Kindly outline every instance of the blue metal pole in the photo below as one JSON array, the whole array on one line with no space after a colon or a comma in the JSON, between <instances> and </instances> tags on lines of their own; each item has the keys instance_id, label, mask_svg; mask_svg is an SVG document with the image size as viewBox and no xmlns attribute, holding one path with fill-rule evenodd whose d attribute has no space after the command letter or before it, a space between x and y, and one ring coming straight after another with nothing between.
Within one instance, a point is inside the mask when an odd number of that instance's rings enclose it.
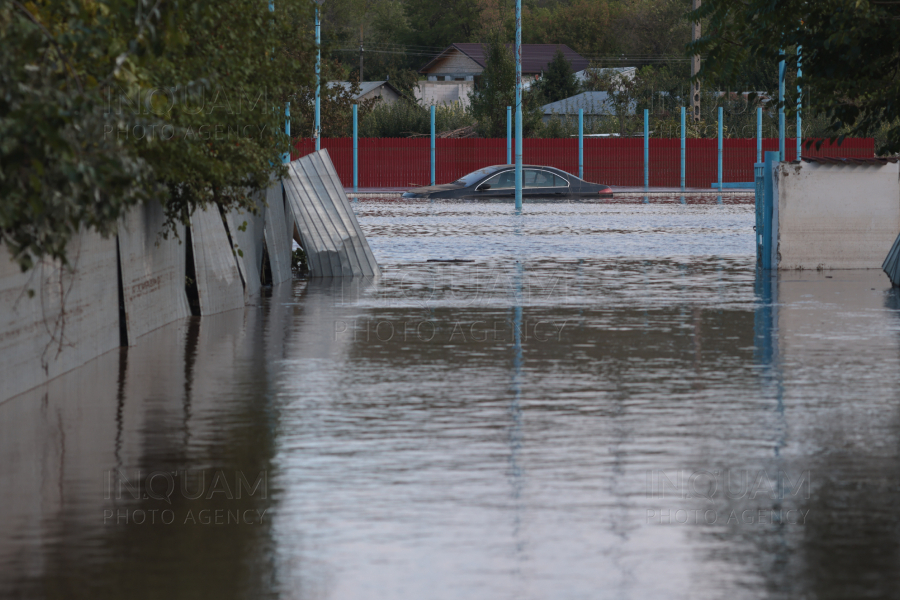
<instances>
[{"instance_id":1,"label":"blue metal pole","mask_svg":"<svg viewBox=\"0 0 900 600\"><path fill-rule=\"evenodd\" d=\"M584 179L584 172L583 149L583 109L579 108L579 121L578 119L579 134L578 162L579 168L579 178Z\"/></svg>"},{"instance_id":2,"label":"blue metal pole","mask_svg":"<svg viewBox=\"0 0 900 600\"><path fill-rule=\"evenodd\" d=\"M523 181L522 160L522 80L521 53L521 0L516 0L516 6L515 15L516 23L515 46L516 81L515 95L516 117L515 128L516 142L515 171L515 208L520 211L522 207L522 185Z\"/></svg>"},{"instance_id":3,"label":"blue metal pole","mask_svg":"<svg viewBox=\"0 0 900 600\"><path fill-rule=\"evenodd\" d=\"M773 219L773 206L774 202L773 191L773 177L772 173L774 164L780 160L779 152L765 152L764 180L763 225L762 244L762 269L772 269Z\"/></svg>"},{"instance_id":4,"label":"blue metal pole","mask_svg":"<svg viewBox=\"0 0 900 600\"><path fill-rule=\"evenodd\" d=\"M757 162L760 163L763 161L762 150L762 108L757 106Z\"/></svg>"},{"instance_id":5,"label":"blue metal pole","mask_svg":"<svg viewBox=\"0 0 900 600\"><path fill-rule=\"evenodd\" d=\"M649 187L649 110L644 108L644 186L645 188Z\"/></svg>"},{"instance_id":6,"label":"blue metal pole","mask_svg":"<svg viewBox=\"0 0 900 600\"><path fill-rule=\"evenodd\" d=\"M718 183L719 193L722 194L723 182L723 107L718 107Z\"/></svg>"},{"instance_id":7,"label":"blue metal pole","mask_svg":"<svg viewBox=\"0 0 900 600\"><path fill-rule=\"evenodd\" d=\"M507 106L507 159L506 164L512 164L512 107Z\"/></svg>"},{"instance_id":8,"label":"blue metal pole","mask_svg":"<svg viewBox=\"0 0 900 600\"><path fill-rule=\"evenodd\" d=\"M431 149L431 184L433 187L436 183L435 171L436 172L435 158L436 152L436 145L435 140L436 136L435 127L435 107L433 104L430 108L431 142L430 151Z\"/></svg>"},{"instance_id":9,"label":"blue metal pole","mask_svg":"<svg viewBox=\"0 0 900 600\"><path fill-rule=\"evenodd\" d=\"M796 159L798 162L801 158L802 138L801 116L802 98L802 89L798 84L797 88L798 96L797 101L796 134ZM801 53L802 47L798 46L797 51L798 59L798 68L797 75L798 79L802 76L801 61Z\"/></svg>"},{"instance_id":10,"label":"blue metal pole","mask_svg":"<svg viewBox=\"0 0 900 600\"><path fill-rule=\"evenodd\" d=\"M291 132L290 123L290 102L287 102L285 109L285 133L288 139L289 148L287 152L283 156L283 164L289 164L291 160L291 149L290 142L291 138L290 136Z\"/></svg>"},{"instance_id":11,"label":"blue metal pole","mask_svg":"<svg viewBox=\"0 0 900 600\"><path fill-rule=\"evenodd\" d=\"M357 104L353 104L352 107L353 129L353 182L354 192L358 191L358 108Z\"/></svg>"},{"instance_id":12,"label":"blue metal pole","mask_svg":"<svg viewBox=\"0 0 900 600\"><path fill-rule=\"evenodd\" d=\"M785 121L784 104L785 82L785 63L782 52L779 64L779 146L780 160L785 161Z\"/></svg>"},{"instance_id":13,"label":"blue metal pole","mask_svg":"<svg viewBox=\"0 0 900 600\"><path fill-rule=\"evenodd\" d=\"M680 185L683 193L685 186L686 160L686 109L682 105L681 110L681 141L680 148L681 154Z\"/></svg>"},{"instance_id":14,"label":"blue metal pole","mask_svg":"<svg viewBox=\"0 0 900 600\"><path fill-rule=\"evenodd\" d=\"M321 125L320 114L320 97L321 79L320 75L321 55L321 43L319 10L319 6L317 1L315 11L315 26L316 48L317 52L315 69L316 79L315 104L315 128L314 132L315 142L315 146L316 152L320 150Z\"/></svg>"}]
</instances>

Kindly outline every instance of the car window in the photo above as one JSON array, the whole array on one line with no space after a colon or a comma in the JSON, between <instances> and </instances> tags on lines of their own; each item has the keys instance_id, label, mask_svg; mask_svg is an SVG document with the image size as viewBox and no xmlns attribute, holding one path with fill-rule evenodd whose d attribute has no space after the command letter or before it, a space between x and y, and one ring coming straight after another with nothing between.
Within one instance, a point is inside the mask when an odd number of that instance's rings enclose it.
<instances>
[{"instance_id":1,"label":"car window","mask_svg":"<svg viewBox=\"0 0 900 600\"><path fill-rule=\"evenodd\" d=\"M563 178L559 177L548 171L532 169L525 169L523 172L523 187L565 187L569 184Z\"/></svg>"},{"instance_id":2,"label":"car window","mask_svg":"<svg viewBox=\"0 0 900 600\"><path fill-rule=\"evenodd\" d=\"M489 184L491 189L510 188L515 188L515 176L514 171L510 170L501 173L489 179L482 184L481 185Z\"/></svg>"},{"instance_id":3,"label":"car window","mask_svg":"<svg viewBox=\"0 0 900 600\"><path fill-rule=\"evenodd\" d=\"M461 184L467 186L472 185L488 175L496 171L498 167L485 167L485 168L477 170L466 175L453 182L455 184Z\"/></svg>"}]
</instances>

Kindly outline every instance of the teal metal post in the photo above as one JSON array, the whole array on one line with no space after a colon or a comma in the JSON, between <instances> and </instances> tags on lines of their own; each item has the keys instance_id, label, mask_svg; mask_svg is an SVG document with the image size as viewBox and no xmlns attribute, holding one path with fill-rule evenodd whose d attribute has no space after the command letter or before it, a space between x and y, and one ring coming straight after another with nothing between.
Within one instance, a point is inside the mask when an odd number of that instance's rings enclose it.
<instances>
[{"instance_id":1,"label":"teal metal post","mask_svg":"<svg viewBox=\"0 0 900 600\"><path fill-rule=\"evenodd\" d=\"M774 201L773 186L773 170L774 164L780 160L780 152L765 152L764 180L764 190L763 213L762 218L763 222L762 245L762 269L772 269L773 218Z\"/></svg>"},{"instance_id":2,"label":"teal metal post","mask_svg":"<svg viewBox=\"0 0 900 600\"><path fill-rule=\"evenodd\" d=\"M680 151L681 155L680 174L680 185L683 194L685 187L686 159L686 109L682 105L681 110L681 134Z\"/></svg>"},{"instance_id":3,"label":"teal metal post","mask_svg":"<svg viewBox=\"0 0 900 600\"><path fill-rule=\"evenodd\" d=\"M291 135L290 120L290 102L287 102L285 109L285 133L288 139L288 143L289 147L287 152L283 156L283 164L289 164L291 160L291 146L290 139L291 141L290 133Z\"/></svg>"},{"instance_id":4,"label":"teal metal post","mask_svg":"<svg viewBox=\"0 0 900 600\"><path fill-rule=\"evenodd\" d=\"M802 98L802 89L798 84L797 89L798 94L797 101L796 134L796 159L798 162L801 158L802 138L801 116ZM802 47L798 45L797 52L798 69L797 74L798 79L802 76L801 61L801 53Z\"/></svg>"},{"instance_id":5,"label":"teal metal post","mask_svg":"<svg viewBox=\"0 0 900 600\"><path fill-rule=\"evenodd\" d=\"M579 129L578 154L578 168L579 178L584 179L583 156L583 109L579 108L579 116L578 125Z\"/></svg>"},{"instance_id":6,"label":"teal metal post","mask_svg":"<svg viewBox=\"0 0 900 600\"><path fill-rule=\"evenodd\" d=\"M784 104L785 82L785 64L783 51L779 63L779 146L780 160L785 161L785 121Z\"/></svg>"},{"instance_id":7,"label":"teal metal post","mask_svg":"<svg viewBox=\"0 0 900 600\"><path fill-rule=\"evenodd\" d=\"M722 193L723 183L723 107L718 107L718 186L720 195ZM721 195L718 200L721 201Z\"/></svg>"},{"instance_id":8,"label":"teal metal post","mask_svg":"<svg viewBox=\"0 0 900 600\"><path fill-rule=\"evenodd\" d=\"M315 102L315 125L314 134L316 151L320 151L321 124L320 105L320 98L321 78L320 74L321 56L321 32L319 12L319 5L317 1L315 11L315 38L317 52L315 69L316 79Z\"/></svg>"},{"instance_id":9,"label":"teal metal post","mask_svg":"<svg viewBox=\"0 0 900 600\"><path fill-rule=\"evenodd\" d=\"M757 162L760 163L763 161L762 150L762 108L757 106Z\"/></svg>"},{"instance_id":10,"label":"teal metal post","mask_svg":"<svg viewBox=\"0 0 900 600\"><path fill-rule=\"evenodd\" d=\"M644 187L649 188L649 110L644 108Z\"/></svg>"},{"instance_id":11,"label":"teal metal post","mask_svg":"<svg viewBox=\"0 0 900 600\"><path fill-rule=\"evenodd\" d=\"M352 106L353 128L353 184L354 192L357 192L358 188L358 106L354 103Z\"/></svg>"},{"instance_id":12,"label":"teal metal post","mask_svg":"<svg viewBox=\"0 0 900 600\"><path fill-rule=\"evenodd\" d=\"M431 184L433 187L436 183L435 171L436 172L435 164L436 152L436 145L435 140L436 136L435 127L435 107L433 104L430 108L431 141L430 145L431 155Z\"/></svg>"},{"instance_id":13,"label":"teal metal post","mask_svg":"<svg viewBox=\"0 0 900 600\"><path fill-rule=\"evenodd\" d=\"M507 106L507 159L506 164L512 164L512 107Z\"/></svg>"},{"instance_id":14,"label":"teal metal post","mask_svg":"<svg viewBox=\"0 0 900 600\"><path fill-rule=\"evenodd\" d=\"M521 54L521 0L516 0L516 8L515 12L516 22L515 51L516 76L515 99L516 112L515 129L516 140L515 173L515 206L518 211L522 209L522 186L523 182L522 159L522 81Z\"/></svg>"}]
</instances>

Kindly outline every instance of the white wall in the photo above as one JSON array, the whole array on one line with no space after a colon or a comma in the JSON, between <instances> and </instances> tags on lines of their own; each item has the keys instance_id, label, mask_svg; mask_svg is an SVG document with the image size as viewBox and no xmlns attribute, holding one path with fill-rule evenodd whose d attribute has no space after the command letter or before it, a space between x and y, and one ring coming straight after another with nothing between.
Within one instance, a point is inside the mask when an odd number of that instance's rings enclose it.
<instances>
[{"instance_id":1,"label":"white wall","mask_svg":"<svg viewBox=\"0 0 900 600\"><path fill-rule=\"evenodd\" d=\"M879 269L900 230L900 164L869 165L801 163L782 163L776 166L774 179L777 226L777 263L779 269L853 269L864 268Z\"/></svg>"},{"instance_id":2,"label":"white wall","mask_svg":"<svg viewBox=\"0 0 900 600\"><path fill-rule=\"evenodd\" d=\"M474 81L454 81L444 82L420 81L414 89L414 94L419 103L425 106L448 104L459 101L462 106L467 107L470 103L469 95L474 89Z\"/></svg>"}]
</instances>

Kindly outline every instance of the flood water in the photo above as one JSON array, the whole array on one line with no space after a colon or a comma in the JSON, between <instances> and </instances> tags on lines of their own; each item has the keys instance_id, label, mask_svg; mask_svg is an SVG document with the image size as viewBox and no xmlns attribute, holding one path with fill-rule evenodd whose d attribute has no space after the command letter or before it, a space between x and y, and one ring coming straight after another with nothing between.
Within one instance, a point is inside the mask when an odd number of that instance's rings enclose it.
<instances>
[{"instance_id":1,"label":"flood water","mask_svg":"<svg viewBox=\"0 0 900 600\"><path fill-rule=\"evenodd\" d=\"M509 204L361 200L353 205L385 274L375 282L296 282L273 290L244 310L176 323L0 406L0 598L154 598L403 599L900 598L900 298L880 271L795 272L756 277L752 204L531 204L518 216Z\"/></svg>"}]
</instances>

